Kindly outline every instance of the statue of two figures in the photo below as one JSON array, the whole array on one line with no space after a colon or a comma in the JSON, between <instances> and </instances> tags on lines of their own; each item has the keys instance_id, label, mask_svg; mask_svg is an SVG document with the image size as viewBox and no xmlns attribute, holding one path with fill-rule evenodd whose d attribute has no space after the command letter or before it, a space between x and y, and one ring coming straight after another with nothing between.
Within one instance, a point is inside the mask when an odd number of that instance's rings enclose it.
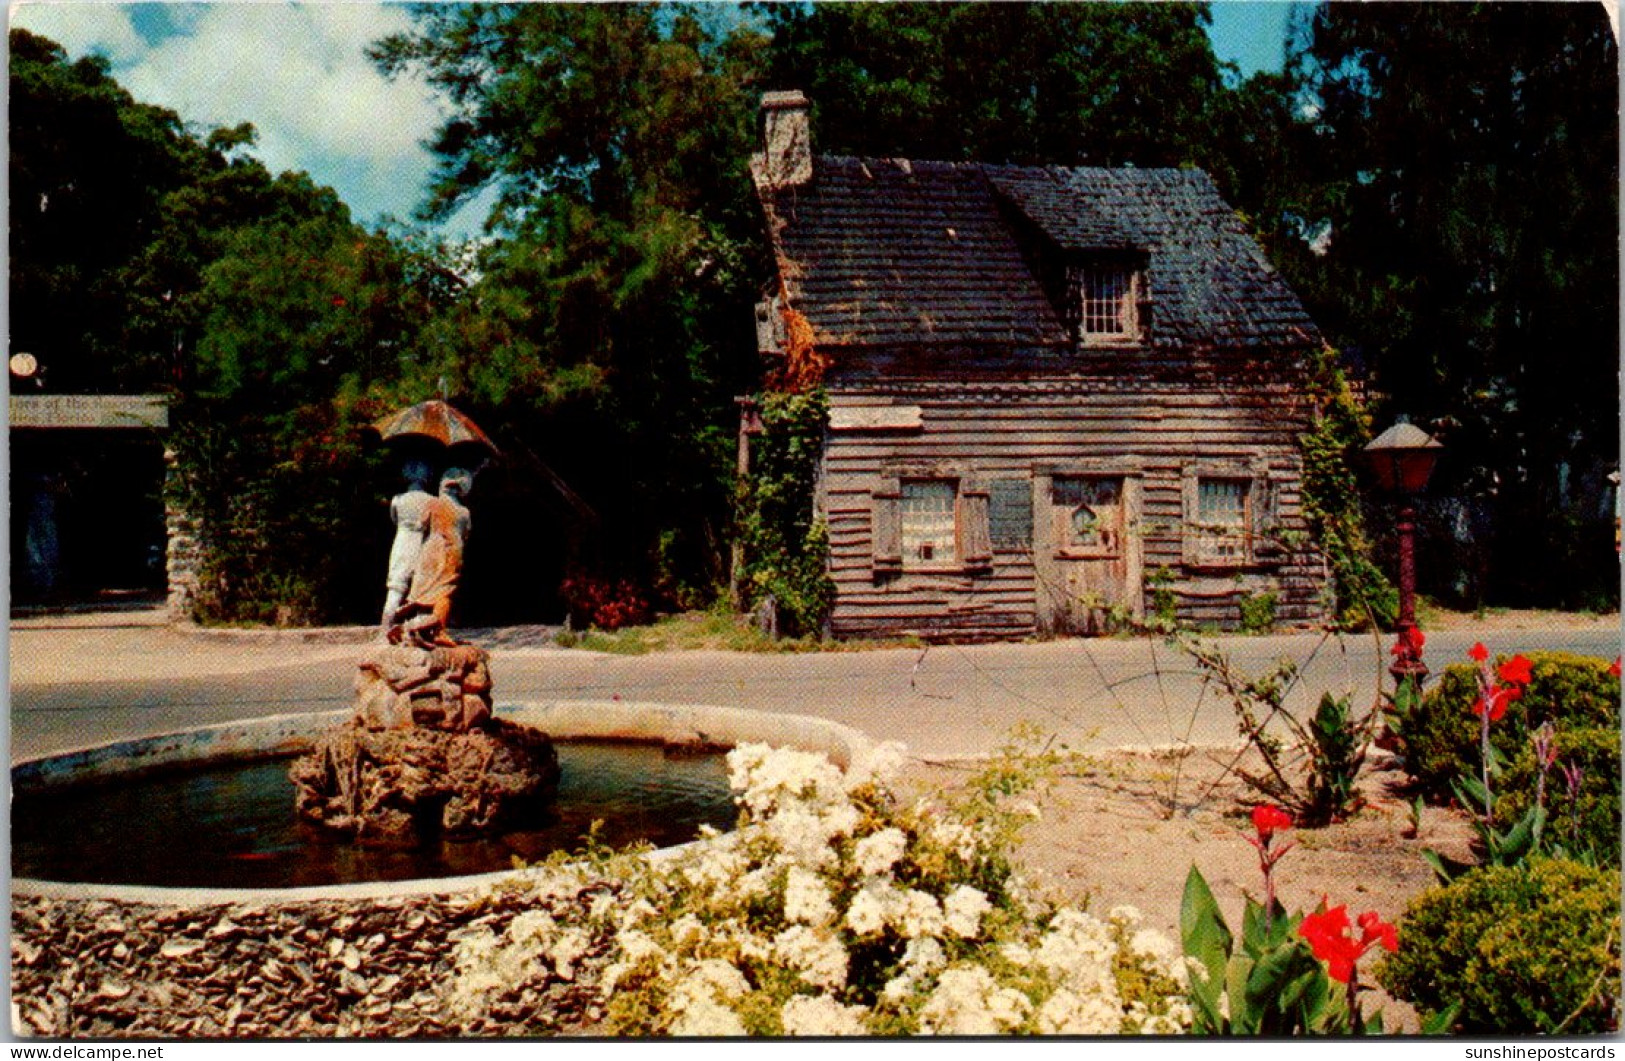
<instances>
[{"instance_id":1,"label":"statue of two figures","mask_svg":"<svg viewBox=\"0 0 1625 1061\"><path fill-rule=\"evenodd\" d=\"M425 460L408 458L402 469L407 488L391 500L390 511L395 528L386 581L386 597L381 623L386 638L391 644L408 643L424 648L456 645L447 632L451 601L460 577L471 518L464 502L472 486L473 472L459 467L448 468L440 478L438 494L428 493L433 467Z\"/></svg>"},{"instance_id":2,"label":"statue of two figures","mask_svg":"<svg viewBox=\"0 0 1625 1061\"><path fill-rule=\"evenodd\" d=\"M396 528L390 554L381 629L389 647L369 652L361 662L357 682L357 719L372 729L397 729L419 724L461 733L490 718L490 676L486 652L452 638L448 626L453 597L460 580L471 521L465 501L472 487L474 471L452 465L439 477L438 494L429 493L433 467L423 459L407 459L402 467L407 488L391 500L390 511Z\"/></svg>"},{"instance_id":3,"label":"statue of two figures","mask_svg":"<svg viewBox=\"0 0 1625 1061\"><path fill-rule=\"evenodd\" d=\"M451 636L448 625L453 596L459 584L471 518L465 504L475 473L451 459L431 495L432 466L426 459L408 458L402 467L408 488L393 499L390 507L396 530L389 561L382 643L369 647L358 663L354 714L348 723L328 731L290 770L299 817L364 842L390 845L415 843L430 834L470 834L497 830L549 803L557 789L559 770L556 752L544 732L493 717L488 653ZM433 409L445 403L422 403L441 418L455 411Z\"/></svg>"}]
</instances>

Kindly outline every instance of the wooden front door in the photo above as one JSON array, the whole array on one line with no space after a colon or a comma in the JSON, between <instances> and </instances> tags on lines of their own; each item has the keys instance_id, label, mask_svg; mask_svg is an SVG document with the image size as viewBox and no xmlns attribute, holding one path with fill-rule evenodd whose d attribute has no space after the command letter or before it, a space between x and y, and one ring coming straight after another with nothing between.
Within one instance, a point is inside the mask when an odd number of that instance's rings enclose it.
<instances>
[{"instance_id":1,"label":"wooden front door","mask_svg":"<svg viewBox=\"0 0 1625 1061\"><path fill-rule=\"evenodd\" d=\"M1141 558L1138 528L1138 479L1129 475L1055 475L1039 477L1035 550L1040 627L1053 632L1084 634L1105 633L1143 615L1141 585Z\"/></svg>"}]
</instances>

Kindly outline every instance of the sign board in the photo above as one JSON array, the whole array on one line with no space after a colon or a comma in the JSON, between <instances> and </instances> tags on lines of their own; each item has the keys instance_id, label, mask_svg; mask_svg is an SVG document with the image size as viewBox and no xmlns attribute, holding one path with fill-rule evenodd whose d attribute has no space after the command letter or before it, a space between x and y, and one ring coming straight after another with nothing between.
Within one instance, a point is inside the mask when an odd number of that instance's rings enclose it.
<instances>
[{"instance_id":1,"label":"sign board","mask_svg":"<svg viewBox=\"0 0 1625 1061\"><path fill-rule=\"evenodd\" d=\"M168 428L167 400L161 395L12 395L9 399L9 424L11 428L73 429Z\"/></svg>"},{"instance_id":2,"label":"sign board","mask_svg":"<svg viewBox=\"0 0 1625 1061\"><path fill-rule=\"evenodd\" d=\"M830 409L829 416L830 431L910 431L923 429L923 410L918 406L838 406Z\"/></svg>"}]
</instances>

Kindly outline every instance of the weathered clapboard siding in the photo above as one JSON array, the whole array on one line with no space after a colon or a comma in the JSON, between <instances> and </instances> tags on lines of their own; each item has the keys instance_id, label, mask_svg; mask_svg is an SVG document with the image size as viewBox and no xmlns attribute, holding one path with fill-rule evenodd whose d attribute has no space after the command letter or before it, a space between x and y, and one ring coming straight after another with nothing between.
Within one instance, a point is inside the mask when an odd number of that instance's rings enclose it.
<instances>
[{"instance_id":1,"label":"weathered clapboard siding","mask_svg":"<svg viewBox=\"0 0 1625 1061\"><path fill-rule=\"evenodd\" d=\"M1230 387L1230 394L1217 394L1199 384L1158 379L1084 376L995 380L981 386L961 380L879 380L863 369L851 370L859 352L842 351L843 361L828 381L832 408L918 407L921 427L911 432L834 431L827 436L820 506L830 532L830 571L838 590L833 626L838 636L908 633L943 639L976 639L1033 633L1039 622L1035 565L1031 550L995 547L992 567L984 571L875 573L872 534L873 491L901 472L940 469L944 474L980 480L1031 478L1038 471L1071 467L1127 473L1140 483L1139 535L1143 575L1167 568L1183 621L1233 628L1244 594L1276 593L1278 621L1295 624L1314 620L1321 611L1322 565L1310 549L1286 554L1276 563L1220 572L1186 569L1184 553L1184 477L1191 464L1245 467L1276 485L1276 531L1302 530L1297 436L1308 427L1307 412L1288 386ZM1150 611L1142 583L1136 610Z\"/></svg>"},{"instance_id":2,"label":"weathered clapboard siding","mask_svg":"<svg viewBox=\"0 0 1625 1061\"><path fill-rule=\"evenodd\" d=\"M762 351L784 355L792 325L829 361L830 417L816 499L830 534L829 570L837 588L833 627L843 637L913 632L932 638L973 639L1099 626L1101 619L1148 613L1147 580L1174 594L1180 619L1233 627L1246 596L1273 592L1279 621L1301 623L1317 616L1326 573L1311 549L1284 546L1278 536L1302 530L1298 439L1311 414L1298 377L1305 355L1322 344L1316 328L1205 174L1187 169L1010 166L810 155L810 103L797 91L764 96L764 141L751 167L778 269L756 319ZM911 561L903 532L904 484L909 478L953 481L958 538L953 557ZM1192 530L1192 510L1203 496L1252 523L1247 533L1216 541Z\"/></svg>"}]
</instances>

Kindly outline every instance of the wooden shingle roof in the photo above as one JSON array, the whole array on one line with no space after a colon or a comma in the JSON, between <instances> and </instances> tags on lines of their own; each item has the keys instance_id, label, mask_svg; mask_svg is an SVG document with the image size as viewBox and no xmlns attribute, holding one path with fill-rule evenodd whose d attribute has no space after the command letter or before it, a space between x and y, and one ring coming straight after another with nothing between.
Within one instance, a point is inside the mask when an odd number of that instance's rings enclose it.
<instances>
[{"instance_id":1,"label":"wooden shingle roof","mask_svg":"<svg viewBox=\"0 0 1625 1061\"><path fill-rule=\"evenodd\" d=\"M1315 326L1205 174L1195 170L1023 167L818 156L810 185L761 190L789 303L812 323L815 340L824 345L919 343L1058 345L1070 341L1053 305L1035 275L1006 211L1015 211L1064 260L1083 261L1091 253L1133 251L1145 257L1156 346L1304 346L1320 342Z\"/></svg>"},{"instance_id":2,"label":"wooden shingle roof","mask_svg":"<svg viewBox=\"0 0 1625 1061\"><path fill-rule=\"evenodd\" d=\"M767 200L780 271L791 306L807 317L820 344L885 344L905 342L1063 344L1067 334L1023 257L1012 230L1001 220L992 185L977 167L954 164L820 156L815 159L813 183L775 192Z\"/></svg>"}]
</instances>

